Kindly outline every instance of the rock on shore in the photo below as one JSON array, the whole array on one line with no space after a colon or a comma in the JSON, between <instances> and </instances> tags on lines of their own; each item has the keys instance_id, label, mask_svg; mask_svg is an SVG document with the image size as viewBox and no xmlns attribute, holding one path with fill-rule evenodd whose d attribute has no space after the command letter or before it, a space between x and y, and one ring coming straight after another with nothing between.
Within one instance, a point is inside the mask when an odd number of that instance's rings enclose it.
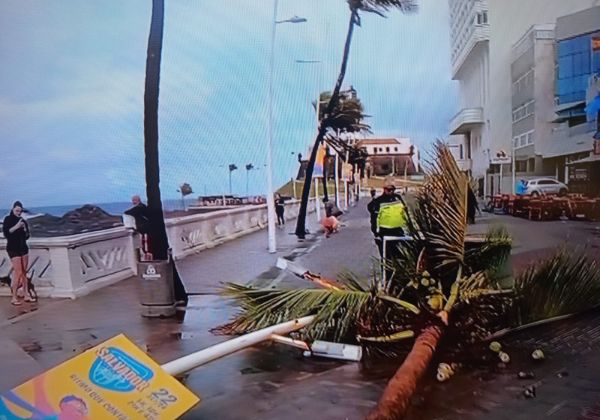
<instances>
[{"instance_id":1,"label":"rock on shore","mask_svg":"<svg viewBox=\"0 0 600 420\"><path fill-rule=\"evenodd\" d=\"M28 222L33 237L45 237L64 236L103 230L123 225L121 216L111 215L97 206L91 205L84 205L84 206L65 213L62 217L52 216L47 214L29 219Z\"/></svg>"}]
</instances>

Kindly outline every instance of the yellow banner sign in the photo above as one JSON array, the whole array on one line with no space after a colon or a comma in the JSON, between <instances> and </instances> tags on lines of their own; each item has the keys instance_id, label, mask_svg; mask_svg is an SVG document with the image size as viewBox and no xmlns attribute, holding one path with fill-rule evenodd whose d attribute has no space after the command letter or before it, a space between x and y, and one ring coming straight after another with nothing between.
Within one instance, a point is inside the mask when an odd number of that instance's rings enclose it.
<instances>
[{"instance_id":1,"label":"yellow banner sign","mask_svg":"<svg viewBox=\"0 0 600 420\"><path fill-rule=\"evenodd\" d=\"M0 394L0 419L14 420L23 419L67 419L71 420L98 419L176 419L200 401L200 399L174 378L162 370L160 366L129 340L121 334L59 365L10 391Z\"/></svg>"}]
</instances>

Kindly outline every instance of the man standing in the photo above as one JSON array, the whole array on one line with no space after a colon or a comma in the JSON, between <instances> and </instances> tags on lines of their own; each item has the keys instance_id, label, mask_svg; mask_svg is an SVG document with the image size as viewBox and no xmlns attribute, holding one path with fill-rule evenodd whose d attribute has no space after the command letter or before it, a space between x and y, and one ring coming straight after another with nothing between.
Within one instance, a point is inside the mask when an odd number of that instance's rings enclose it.
<instances>
[{"instance_id":1,"label":"man standing","mask_svg":"<svg viewBox=\"0 0 600 420\"><path fill-rule=\"evenodd\" d=\"M148 241L149 225L148 208L141 200L140 195L134 195L131 199L132 207L124 212L124 214L131 216L135 219L136 229L135 229L141 236L141 242L142 256L143 260L148 261L153 260L153 256L150 254L149 249Z\"/></svg>"},{"instance_id":2,"label":"man standing","mask_svg":"<svg viewBox=\"0 0 600 420\"><path fill-rule=\"evenodd\" d=\"M407 220L407 208L401 196L395 193L395 187L393 178L389 177L384 180L383 194L373 199L367 206L371 219L371 229L374 235L381 256L383 256L383 236L404 236Z\"/></svg>"}]
</instances>

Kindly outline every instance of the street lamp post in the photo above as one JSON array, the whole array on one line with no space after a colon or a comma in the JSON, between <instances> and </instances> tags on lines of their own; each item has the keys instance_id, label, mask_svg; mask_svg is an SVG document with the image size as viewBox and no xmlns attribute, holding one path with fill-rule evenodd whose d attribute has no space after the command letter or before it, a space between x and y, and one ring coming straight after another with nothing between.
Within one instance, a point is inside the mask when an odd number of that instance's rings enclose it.
<instances>
[{"instance_id":1,"label":"street lamp post","mask_svg":"<svg viewBox=\"0 0 600 420\"><path fill-rule=\"evenodd\" d=\"M273 145L273 84L274 62L274 52L276 32L276 25L282 23L299 23L306 22L306 19L296 16L289 19L277 21L278 0L274 0L273 5L273 14L271 34L270 59L268 83L268 93L269 97L268 106L268 131L267 154L267 195L268 229L268 249L270 253L276 253L276 245L275 206L274 199L273 176L272 147Z\"/></svg>"}]
</instances>

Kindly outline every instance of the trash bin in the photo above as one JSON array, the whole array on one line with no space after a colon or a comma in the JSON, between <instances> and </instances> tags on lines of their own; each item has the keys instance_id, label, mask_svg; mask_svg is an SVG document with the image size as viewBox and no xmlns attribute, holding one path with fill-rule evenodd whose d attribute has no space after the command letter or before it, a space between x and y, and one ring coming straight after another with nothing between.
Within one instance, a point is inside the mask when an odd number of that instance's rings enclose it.
<instances>
[{"instance_id":1,"label":"trash bin","mask_svg":"<svg viewBox=\"0 0 600 420\"><path fill-rule=\"evenodd\" d=\"M173 278L173 269L169 260L157 260L153 261L148 261L138 262L138 271L140 291L141 315L145 317L172 317L176 312Z\"/></svg>"}]
</instances>

